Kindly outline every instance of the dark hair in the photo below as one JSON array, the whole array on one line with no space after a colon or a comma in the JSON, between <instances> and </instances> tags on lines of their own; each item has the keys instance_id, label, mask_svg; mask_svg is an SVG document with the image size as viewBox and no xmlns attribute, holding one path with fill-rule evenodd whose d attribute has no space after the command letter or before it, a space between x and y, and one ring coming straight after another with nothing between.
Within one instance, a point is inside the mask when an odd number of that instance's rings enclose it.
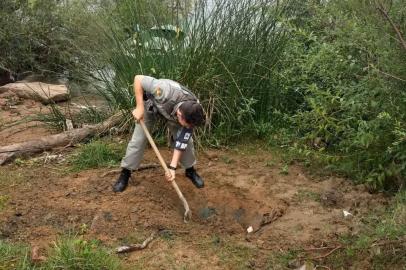
<instances>
[{"instance_id":1,"label":"dark hair","mask_svg":"<svg viewBox=\"0 0 406 270\"><path fill-rule=\"evenodd\" d=\"M201 104L195 101L186 101L180 105L179 109L182 113L184 118L187 123L192 125L193 126L198 126L203 124L205 119L205 115L202 107Z\"/></svg>"}]
</instances>

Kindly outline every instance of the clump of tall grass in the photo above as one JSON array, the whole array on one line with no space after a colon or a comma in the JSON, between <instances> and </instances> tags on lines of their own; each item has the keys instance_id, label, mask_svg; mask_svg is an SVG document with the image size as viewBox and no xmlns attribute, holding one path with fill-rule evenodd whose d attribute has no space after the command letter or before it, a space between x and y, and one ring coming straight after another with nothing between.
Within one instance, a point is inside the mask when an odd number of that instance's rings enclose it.
<instances>
[{"instance_id":1,"label":"clump of tall grass","mask_svg":"<svg viewBox=\"0 0 406 270\"><path fill-rule=\"evenodd\" d=\"M109 26L105 32L109 42L105 42L104 57L107 68L98 69L98 76L104 83L104 87L98 88L114 107L130 111L134 106L132 84L135 73L173 79L189 87L200 99L208 115L204 134L208 137L215 135L220 140L240 137L253 127L256 120L269 121L274 110L286 104L288 97L276 89L273 72L287 38L286 32L279 22L281 15L289 12L289 1L252 0L234 1L198 1L189 14L176 18L156 7L157 2L147 5L141 0L133 1L125 0L110 13ZM168 30L169 23L174 31Z\"/></svg>"},{"instance_id":2,"label":"clump of tall grass","mask_svg":"<svg viewBox=\"0 0 406 270\"><path fill-rule=\"evenodd\" d=\"M53 250L51 250L51 257L47 260L45 269L77 269L90 270L109 269L113 270L118 269L123 269L118 258L113 256L104 248L99 245L97 241L87 241L80 238L67 238L65 239L61 239L55 243Z\"/></svg>"},{"instance_id":3,"label":"clump of tall grass","mask_svg":"<svg viewBox=\"0 0 406 270\"><path fill-rule=\"evenodd\" d=\"M78 171L91 168L97 168L107 166L117 165L121 159L124 153L124 149L121 147L116 145L108 144L104 142L96 140L79 148L75 154L71 158L72 169L75 171Z\"/></svg>"},{"instance_id":4,"label":"clump of tall grass","mask_svg":"<svg viewBox=\"0 0 406 270\"><path fill-rule=\"evenodd\" d=\"M0 269L19 269L23 270L27 269L32 269L30 260L28 247L23 245L17 244L13 245L5 241L0 240Z\"/></svg>"},{"instance_id":5,"label":"clump of tall grass","mask_svg":"<svg viewBox=\"0 0 406 270\"><path fill-rule=\"evenodd\" d=\"M29 246L5 242L0 240L0 269L17 269L21 270L38 269L46 270L57 269L97 270L102 269L109 269L113 270L118 269L124 269L118 258L114 256L105 248L101 246L98 242L93 240L87 241L77 237L64 237L59 239L49 251L46 261L40 264L31 262Z\"/></svg>"}]
</instances>

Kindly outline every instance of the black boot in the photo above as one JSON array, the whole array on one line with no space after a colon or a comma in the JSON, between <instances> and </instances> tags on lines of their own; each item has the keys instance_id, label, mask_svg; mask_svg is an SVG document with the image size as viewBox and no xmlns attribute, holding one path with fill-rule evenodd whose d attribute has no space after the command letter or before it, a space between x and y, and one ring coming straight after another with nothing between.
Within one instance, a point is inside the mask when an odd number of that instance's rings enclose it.
<instances>
[{"instance_id":1,"label":"black boot","mask_svg":"<svg viewBox=\"0 0 406 270\"><path fill-rule=\"evenodd\" d=\"M129 179L131 175L131 171L125 168L123 168L119 177L115 184L113 186L113 191L116 192L121 192L125 190L128 184Z\"/></svg>"},{"instance_id":2,"label":"black boot","mask_svg":"<svg viewBox=\"0 0 406 270\"><path fill-rule=\"evenodd\" d=\"M204 183L203 179L199 176L194 168L195 167L190 167L185 170L185 174L187 178L188 177L197 188L202 188L204 187Z\"/></svg>"}]
</instances>

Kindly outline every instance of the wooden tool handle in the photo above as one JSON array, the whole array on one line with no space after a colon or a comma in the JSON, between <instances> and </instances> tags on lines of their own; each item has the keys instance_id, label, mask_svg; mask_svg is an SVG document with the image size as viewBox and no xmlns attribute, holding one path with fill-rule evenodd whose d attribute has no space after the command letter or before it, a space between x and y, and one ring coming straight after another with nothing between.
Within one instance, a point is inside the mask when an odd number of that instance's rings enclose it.
<instances>
[{"instance_id":1,"label":"wooden tool handle","mask_svg":"<svg viewBox=\"0 0 406 270\"><path fill-rule=\"evenodd\" d=\"M170 171L169 170L155 143L146 126L143 120L142 119L139 123L143 129L146 136L162 166L166 174ZM187 222L187 219L190 218L191 213L190 212L189 206L187 202L174 179L171 183L173 187L177 193L178 197L180 198L183 203L185 210L184 221Z\"/></svg>"}]
</instances>

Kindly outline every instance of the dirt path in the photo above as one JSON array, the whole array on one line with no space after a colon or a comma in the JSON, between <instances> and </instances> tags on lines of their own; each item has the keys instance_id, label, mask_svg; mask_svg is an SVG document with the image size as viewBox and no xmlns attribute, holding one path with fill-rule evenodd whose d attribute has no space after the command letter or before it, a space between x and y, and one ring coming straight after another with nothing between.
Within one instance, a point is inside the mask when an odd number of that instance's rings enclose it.
<instances>
[{"instance_id":1,"label":"dirt path","mask_svg":"<svg viewBox=\"0 0 406 270\"><path fill-rule=\"evenodd\" d=\"M37 166L21 167L13 165L0 168L3 181L0 185L0 194L8 197L8 203L0 213L0 238L28 242L45 248L60 235L73 231L78 232L89 238L101 240L105 245L113 247L123 243L142 242L152 231L161 230L161 237L152 243L148 249L122 257L129 265L142 262L144 267L161 268L170 264L195 269L230 269L251 267L247 263L264 269L269 251L286 250L293 247L319 246L324 243L335 243L339 236L357 229L357 217L365 214L386 201L383 197L369 194L362 186L353 186L346 180L333 177L323 179L307 176L299 166L292 165L286 170L282 170L283 164L269 152L244 148L246 150L211 151L200 155L198 168L207 183L203 190L196 189L178 170L177 183L188 201L193 214L193 220L187 225L182 222L183 207L174 191L164 178L160 168L135 173L128 189L120 194L114 194L110 189L117 175L102 176L110 169L89 170L74 174L64 172L64 167ZM242 252L249 260L241 265L237 257L233 257L236 252ZM145 163L156 162L150 149L146 155ZM344 219L343 210L349 211L356 217ZM166 148L161 150L165 156L169 158L170 152ZM246 229L251 226L255 232L248 234Z\"/></svg>"}]
</instances>

